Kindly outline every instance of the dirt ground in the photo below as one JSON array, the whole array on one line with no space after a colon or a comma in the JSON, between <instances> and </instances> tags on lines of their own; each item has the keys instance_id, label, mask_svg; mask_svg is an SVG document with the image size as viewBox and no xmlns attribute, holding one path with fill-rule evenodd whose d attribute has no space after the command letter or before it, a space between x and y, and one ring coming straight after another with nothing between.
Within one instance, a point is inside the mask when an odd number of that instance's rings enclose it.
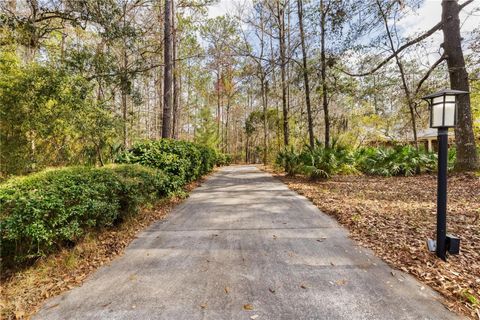
<instances>
[{"instance_id":1,"label":"dirt ground","mask_svg":"<svg viewBox=\"0 0 480 320\"><path fill-rule=\"evenodd\" d=\"M480 319L480 176L473 174L457 174L449 176L447 229L449 233L457 235L461 238L461 251L459 255L449 256L447 262L442 261L428 251L426 245L426 238L435 238L436 222L436 175L426 175L405 177L338 176L326 181L311 181L304 177L289 177L267 168L292 189L305 196L324 212L335 217L339 222L350 230L352 238L369 248L391 265L413 275L442 294L445 298L444 302L447 308L475 319Z\"/></svg>"}]
</instances>

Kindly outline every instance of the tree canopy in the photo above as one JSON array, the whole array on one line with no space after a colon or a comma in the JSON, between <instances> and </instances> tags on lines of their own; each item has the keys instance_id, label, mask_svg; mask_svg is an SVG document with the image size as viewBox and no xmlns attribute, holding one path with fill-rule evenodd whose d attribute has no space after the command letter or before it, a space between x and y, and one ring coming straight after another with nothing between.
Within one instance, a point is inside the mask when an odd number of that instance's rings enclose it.
<instances>
[{"instance_id":1,"label":"tree canopy","mask_svg":"<svg viewBox=\"0 0 480 320\"><path fill-rule=\"evenodd\" d=\"M284 147L300 148L305 144L314 145L317 140L328 146L335 140L354 147L376 144L401 143L421 147L419 138L428 126L428 109L420 97L445 87L472 92L460 98L458 126L455 131L458 170L478 169L478 144L480 132L479 81L480 64L479 29L464 31L462 20L479 8L470 0L437 3L442 16L428 28L414 33L402 22L415 16L425 4L422 0L394 1L374 0L360 1L306 0L250 0L242 6L231 2L229 14L212 16L210 8L219 4L213 0L39 0L8 0L0 3L0 42L1 176L32 172L48 166L79 164L103 165L114 160L120 150L128 149L137 141L148 139L173 138L193 141L211 146L231 155L236 161L271 162Z\"/></svg>"}]
</instances>

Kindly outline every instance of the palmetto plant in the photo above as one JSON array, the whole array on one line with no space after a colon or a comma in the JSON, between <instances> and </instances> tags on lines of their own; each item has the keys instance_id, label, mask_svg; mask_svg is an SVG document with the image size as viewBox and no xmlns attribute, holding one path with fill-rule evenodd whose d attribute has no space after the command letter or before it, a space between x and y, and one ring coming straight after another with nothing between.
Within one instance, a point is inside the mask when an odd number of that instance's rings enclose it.
<instances>
[{"instance_id":1,"label":"palmetto plant","mask_svg":"<svg viewBox=\"0 0 480 320\"><path fill-rule=\"evenodd\" d=\"M366 148L358 149L356 153L356 158L357 168L361 171L366 174L388 176L409 176L424 172L430 172L436 170L436 155L422 150L417 150L411 146L407 145L408 146L398 146L391 148Z\"/></svg>"},{"instance_id":2,"label":"palmetto plant","mask_svg":"<svg viewBox=\"0 0 480 320\"><path fill-rule=\"evenodd\" d=\"M280 152L277 157L277 164L285 169L288 175L294 175L299 173L304 174L313 179L325 179L337 174L356 174L360 172L370 175L393 176L409 176L421 173L431 172L436 170L437 162L437 154L429 153L422 149L417 150L413 147L408 145L391 147L366 147L355 150L340 144L334 141L331 147L325 149L324 145L317 141L315 148L310 148L307 144L299 154L291 147ZM453 150L450 153L449 164L454 162L455 154Z\"/></svg>"},{"instance_id":3,"label":"palmetto plant","mask_svg":"<svg viewBox=\"0 0 480 320\"><path fill-rule=\"evenodd\" d=\"M299 154L297 154L295 150L292 145L290 148L286 147L277 154L276 160L276 164L284 169L288 176L294 176L297 174L302 172L302 168L303 164L301 162Z\"/></svg>"},{"instance_id":4,"label":"palmetto plant","mask_svg":"<svg viewBox=\"0 0 480 320\"><path fill-rule=\"evenodd\" d=\"M349 148L340 144L336 141L333 141L331 147L325 148L323 144L317 141L315 147L313 148L306 146L300 156L303 166L303 173L313 179L329 178L331 176L337 174L351 174L357 172L354 165L354 160L353 151Z\"/></svg>"}]
</instances>

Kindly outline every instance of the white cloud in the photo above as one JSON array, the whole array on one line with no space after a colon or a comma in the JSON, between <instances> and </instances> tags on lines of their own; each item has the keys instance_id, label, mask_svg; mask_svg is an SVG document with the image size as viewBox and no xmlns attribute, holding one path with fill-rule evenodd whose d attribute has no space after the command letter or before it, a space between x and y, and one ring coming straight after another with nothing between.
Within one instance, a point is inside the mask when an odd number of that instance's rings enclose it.
<instances>
[{"instance_id":1,"label":"white cloud","mask_svg":"<svg viewBox=\"0 0 480 320\"><path fill-rule=\"evenodd\" d=\"M410 36L420 32L428 30L440 21L442 9L441 0L426 0L420 8L415 12L410 13L408 16L399 21L398 25L403 31L405 36ZM480 0L474 0L471 4L464 8L460 13L460 20L462 24L461 32L469 32L480 25L480 19L477 11L476 15L469 15L472 11L479 8L480 4Z\"/></svg>"},{"instance_id":2,"label":"white cloud","mask_svg":"<svg viewBox=\"0 0 480 320\"><path fill-rule=\"evenodd\" d=\"M235 1L231 0L221 0L216 4L209 7L209 11L208 14L209 18L213 18L224 15L231 12L233 10L234 10L235 5Z\"/></svg>"}]
</instances>

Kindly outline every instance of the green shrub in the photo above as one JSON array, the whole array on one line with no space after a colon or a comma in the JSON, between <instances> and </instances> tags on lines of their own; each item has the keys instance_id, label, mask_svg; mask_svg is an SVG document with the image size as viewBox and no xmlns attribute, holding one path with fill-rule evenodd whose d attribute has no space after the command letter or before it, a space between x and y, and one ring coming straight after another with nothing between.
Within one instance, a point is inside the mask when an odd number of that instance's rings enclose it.
<instances>
[{"instance_id":1,"label":"green shrub","mask_svg":"<svg viewBox=\"0 0 480 320\"><path fill-rule=\"evenodd\" d=\"M128 163L132 164L134 163L141 164L146 166L160 169L171 177L170 188L177 189L181 187L186 181L186 176L189 165L188 160L179 156L179 155L166 150L166 143L161 142L159 141L146 141L141 143L137 143L129 150L120 155L116 162L123 163Z\"/></svg>"},{"instance_id":2,"label":"green shrub","mask_svg":"<svg viewBox=\"0 0 480 320\"><path fill-rule=\"evenodd\" d=\"M47 254L60 247L74 243L87 232L112 225L135 213L141 205L149 204L173 191L168 188L168 177L161 171L136 165L118 165L100 168L74 167L47 170L24 177L13 178L0 185L0 231L2 264L10 265L16 262L24 262Z\"/></svg>"},{"instance_id":3,"label":"green shrub","mask_svg":"<svg viewBox=\"0 0 480 320\"><path fill-rule=\"evenodd\" d=\"M325 148L323 144L317 142L316 146L313 149L306 146L303 150L299 157L302 164L303 165L301 171L312 179L324 178L328 178L333 175L338 174L350 174L358 172L355 167L355 159L352 150L335 142L333 142L331 147Z\"/></svg>"},{"instance_id":4,"label":"green shrub","mask_svg":"<svg viewBox=\"0 0 480 320\"><path fill-rule=\"evenodd\" d=\"M186 183L194 180L211 170L215 161L215 151L208 147L185 141L168 139L163 139L155 141L146 141L137 143L129 150L121 155L116 162L125 163L138 163L143 165L160 169L171 176L171 188L175 189Z\"/></svg>"},{"instance_id":5,"label":"green shrub","mask_svg":"<svg viewBox=\"0 0 480 320\"><path fill-rule=\"evenodd\" d=\"M297 154L292 145L289 149L286 147L277 154L276 161L277 166L282 167L289 176L294 176L302 172L302 168L303 164L298 153Z\"/></svg>"},{"instance_id":6,"label":"green shrub","mask_svg":"<svg viewBox=\"0 0 480 320\"><path fill-rule=\"evenodd\" d=\"M198 147L202 161L201 172L202 175L207 173L211 171L216 164L217 162L217 155L214 149L211 148L203 145L198 145Z\"/></svg>"},{"instance_id":7,"label":"green shrub","mask_svg":"<svg viewBox=\"0 0 480 320\"><path fill-rule=\"evenodd\" d=\"M0 185L0 232L2 264L11 265L30 261L54 251L58 248L74 244L88 232L111 226L136 213L141 206L153 204L159 198L179 191L184 184L193 180L210 171L217 162L216 152L211 148L184 141L164 139L157 141L147 141L135 144L133 148L122 154L117 161L127 164L109 166L100 168L86 167L72 167L47 170L27 176L10 179Z\"/></svg>"},{"instance_id":8,"label":"green shrub","mask_svg":"<svg viewBox=\"0 0 480 320\"><path fill-rule=\"evenodd\" d=\"M136 163L151 167L160 169L166 173L170 178L166 187L171 190L179 190L185 183L190 182L211 171L216 163L217 159L215 150L209 147L185 141L168 139L163 139L155 141L146 141L137 143L129 150L120 155L116 162L123 163Z\"/></svg>"},{"instance_id":9,"label":"green shrub","mask_svg":"<svg viewBox=\"0 0 480 320\"><path fill-rule=\"evenodd\" d=\"M317 142L317 144L313 149L306 145L300 153L296 153L293 148L285 149L278 153L276 163L285 170L288 175L294 175L300 173L304 174L313 179L324 178L328 178L337 174L356 174L360 172L371 175L392 176L407 176L436 170L437 164L437 159L436 154L429 153L422 149L417 150L413 147L408 145L402 146L379 148L370 147L360 148L356 150L340 145L335 142L328 148ZM455 156L455 150L451 149L449 155L449 169L453 167Z\"/></svg>"},{"instance_id":10,"label":"green shrub","mask_svg":"<svg viewBox=\"0 0 480 320\"><path fill-rule=\"evenodd\" d=\"M216 165L219 166L226 166L231 164L232 160L232 156L228 154L221 153L217 153L216 158Z\"/></svg>"},{"instance_id":11,"label":"green shrub","mask_svg":"<svg viewBox=\"0 0 480 320\"><path fill-rule=\"evenodd\" d=\"M407 146L398 146L391 148L363 148L358 150L356 154L357 168L361 171L366 174L386 176L409 176L425 172L430 172L435 170L437 165L436 155L432 153L429 153L421 149L417 150L408 144Z\"/></svg>"}]
</instances>

